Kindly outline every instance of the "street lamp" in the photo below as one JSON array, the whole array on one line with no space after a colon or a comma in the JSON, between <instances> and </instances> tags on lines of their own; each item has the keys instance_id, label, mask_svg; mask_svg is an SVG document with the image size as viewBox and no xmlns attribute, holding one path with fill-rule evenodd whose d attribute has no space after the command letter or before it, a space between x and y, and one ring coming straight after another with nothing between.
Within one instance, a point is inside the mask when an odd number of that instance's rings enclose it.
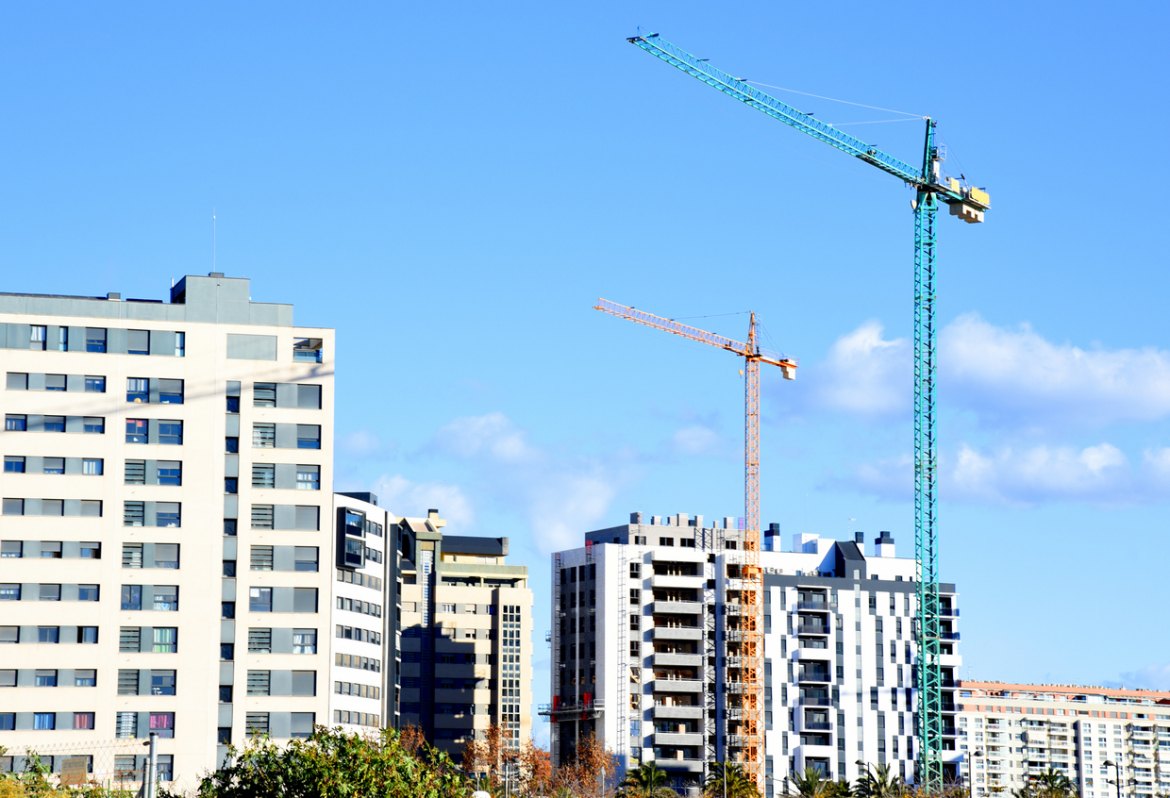
<instances>
[{"instance_id":1,"label":"street lamp","mask_svg":"<svg viewBox=\"0 0 1170 798\"><path fill-rule=\"evenodd\" d=\"M1117 798L1121 797L1120 767L1118 763L1112 760L1105 760L1103 765L1112 767L1114 770L1114 780L1111 782L1115 785Z\"/></svg>"},{"instance_id":2,"label":"street lamp","mask_svg":"<svg viewBox=\"0 0 1170 798\"><path fill-rule=\"evenodd\" d=\"M981 749L976 749L970 753L971 760L967 767L968 795L975 797L976 780L975 777L975 760L983 757L984 753Z\"/></svg>"}]
</instances>

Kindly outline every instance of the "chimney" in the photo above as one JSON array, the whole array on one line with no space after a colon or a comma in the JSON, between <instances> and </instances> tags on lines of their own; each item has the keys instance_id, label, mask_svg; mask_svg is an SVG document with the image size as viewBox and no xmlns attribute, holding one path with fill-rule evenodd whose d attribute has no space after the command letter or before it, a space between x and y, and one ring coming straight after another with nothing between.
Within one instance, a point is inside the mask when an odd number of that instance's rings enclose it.
<instances>
[{"instance_id":1,"label":"chimney","mask_svg":"<svg viewBox=\"0 0 1170 798\"><path fill-rule=\"evenodd\" d=\"M889 531L881 531L878 538L875 541L875 554L879 557L894 557L896 556L894 539Z\"/></svg>"},{"instance_id":2,"label":"chimney","mask_svg":"<svg viewBox=\"0 0 1170 798\"><path fill-rule=\"evenodd\" d=\"M630 515L630 524L642 524L642 512L632 512Z\"/></svg>"}]
</instances>

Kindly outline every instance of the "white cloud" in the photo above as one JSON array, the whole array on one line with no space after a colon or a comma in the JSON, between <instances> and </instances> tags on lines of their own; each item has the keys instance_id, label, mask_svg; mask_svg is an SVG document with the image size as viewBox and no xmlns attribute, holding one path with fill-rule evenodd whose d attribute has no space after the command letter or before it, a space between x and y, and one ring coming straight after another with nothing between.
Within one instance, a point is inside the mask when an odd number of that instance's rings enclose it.
<instances>
[{"instance_id":1,"label":"white cloud","mask_svg":"<svg viewBox=\"0 0 1170 798\"><path fill-rule=\"evenodd\" d=\"M442 517L461 532L469 528L473 522L474 516L471 502L459 486L438 482L414 482L400 475L384 475L375 481L374 493L378 495L380 504L391 512L402 516L421 517L426 515L429 509L438 509Z\"/></svg>"},{"instance_id":2,"label":"white cloud","mask_svg":"<svg viewBox=\"0 0 1170 798\"><path fill-rule=\"evenodd\" d=\"M944 487L952 497L960 499L993 499L1012 502L1030 502L1057 498L1097 500L1122 499L1132 492L1132 476L1126 456L1115 446L1107 442L1085 448L1038 446L1023 448L1003 447L989 454L981 453L966 445L961 446L953 468L943 472Z\"/></svg>"},{"instance_id":3,"label":"white cloud","mask_svg":"<svg viewBox=\"0 0 1170 798\"><path fill-rule=\"evenodd\" d=\"M1163 691L1170 690L1170 663L1148 665L1137 670L1121 674L1121 684L1130 688L1141 689L1159 690Z\"/></svg>"},{"instance_id":4,"label":"white cloud","mask_svg":"<svg viewBox=\"0 0 1170 798\"><path fill-rule=\"evenodd\" d=\"M1056 417L1102 424L1117 421L1147 421L1170 416L1170 352L1152 348L1134 349L1086 349L1067 343L1052 343L1024 323L1014 329L996 327L975 314L962 315L944 329L939 338L939 369L949 398L995 414L1026 415L1039 421Z\"/></svg>"},{"instance_id":5,"label":"white cloud","mask_svg":"<svg viewBox=\"0 0 1170 798\"><path fill-rule=\"evenodd\" d=\"M911 368L911 349L906 338L885 339L883 325L876 321L868 321L836 341L831 348L824 366L816 369L810 378L819 380L815 393L820 401L836 409L863 415L883 415L903 409L908 405Z\"/></svg>"},{"instance_id":6,"label":"white cloud","mask_svg":"<svg viewBox=\"0 0 1170 798\"><path fill-rule=\"evenodd\" d=\"M580 545L584 532L596 527L607 513L616 491L612 482L601 470L590 473L563 473L550 475L544 480L531 484L529 494L530 522L535 533L535 544L540 551L547 553Z\"/></svg>"},{"instance_id":7,"label":"white cloud","mask_svg":"<svg viewBox=\"0 0 1170 798\"><path fill-rule=\"evenodd\" d=\"M682 428L676 431L672 437L672 449L677 454L694 456L711 453L716 449L719 443L719 435L709 427L698 424L693 424Z\"/></svg>"},{"instance_id":8,"label":"white cloud","mask_svg":"<svg viewBox=\"0 0 1170 798\"><path fill-rule=\"evenodd\" d=\"M472 458L483 455L502 463L519 463L535 459L538 453L526 442L524 432L518 428L502 412L494 412L483 415L457 418L438 431L435 443L441 448L462 458Z\"/></svg>"},{"instance_id":9,"label":"white cloud","mask_svg":"<svg viewBox=\"0 0 1170 798\"><path fill-rule=\"evenodd\" d=\"M383 443L377 434L368 430L356 430L345 435L337 441L340 453L352 457L367 457L377 454L383 450Z\"/></svg>"}]
</instances>

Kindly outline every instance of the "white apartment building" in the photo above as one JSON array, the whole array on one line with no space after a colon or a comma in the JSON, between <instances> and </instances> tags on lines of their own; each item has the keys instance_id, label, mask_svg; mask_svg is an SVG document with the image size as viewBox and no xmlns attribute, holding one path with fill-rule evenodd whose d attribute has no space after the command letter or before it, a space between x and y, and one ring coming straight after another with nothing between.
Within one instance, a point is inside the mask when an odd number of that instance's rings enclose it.
<instances>
[{"instance_id":1,"label":"white apartment building","mask_svg":"<svg viewBox=\"0 0 1170 798\"><path fill-rule=\"evenodd\" d=\"M727 760L739 741L739 612L733 575L742 547L742 534L730 517L707 527L700 516L643 517L634 512L630 524L586 533L585 546L553 555L552 703L549 707L554 761L570 761L578 739L592 733L617 753L624 769L649 761L670 772L676 787L696 791L712 761ZM764 571L765 751L766 795L784 795L788 776L813 766L832 779L857 779L860 762L888 765L912 781L915 760L914 623L916 592L914 559L896 557L894 539L883 531L867 557L860 534L851 542L833 541L813 535L796 535L790 551L778 551L778 527L770 526L759 561ZM944 704L948 770L955 773L954 675L958 666L955 586L942 584Z\"/></svg>"},{"instance_id":2,"label":"white apartment building","mask_svg":"<svg viewBox=\"0 0 1170 798\"><path fill-rule=\"evenodd\" d=\"M186 277L173 287L168 301L0 293L0 362L3 372L0 495L0 743L9 754L0 767L20 767L22 752L33 747L60 769L64 758L82 756L95 779L128 778L141 771L147 734L157 732L161 776L189 784L220 761L229 742L241 746L252 733L284 738L308 735L316 722L377 726L389 717L377 673L384 655L386 541L363 522L360 559L336 563L333 484L334 338L332 329L294 327L291 306L250 301L249 281L216 274Z\"/></svg>"},{"instance_id":3,"label":"white apartment building","mask_svg":"<svg viewBox=\"0 0 1170 798\"><path fill-rule=\"evenodd\" d=\"M1023 788L1030 777L1054 770L1068 777L1082 798L1150 798L1170 794L1170 692L1061 685L964 681L959 685L959 727L965 779L969 782L972 798L985 798Z\"/></svg>"},{"instance_id":4,"label":"white apartment building","mask_svg":"<svg viewBox=\"0 0 1170 798\"><path fill-rule=\"evenodd\" d=\"M424 518L402 518L399 527L401 562L401 659L400 724L419 726L431 743L459 760L466 742L482 738L490 725L495 724L502 730L505 745L514 750L531 737L532 596L525 567L507 564L508 539L458 536L441 533L446 523L434 509Z\"/></svg>"}]
</instances>

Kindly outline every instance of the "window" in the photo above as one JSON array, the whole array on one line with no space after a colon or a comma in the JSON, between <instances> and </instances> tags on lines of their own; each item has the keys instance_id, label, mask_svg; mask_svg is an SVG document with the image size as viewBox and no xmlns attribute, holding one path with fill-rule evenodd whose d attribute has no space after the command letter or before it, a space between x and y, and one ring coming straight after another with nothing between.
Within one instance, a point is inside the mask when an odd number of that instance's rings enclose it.
<instances>
[{"instance_id":1,"label":"window","mask_svg":"<svg viewBox=\"0 0 1170 798\"><path fill-rule=\"evenodd\" d=\"M159 402L165 404L184 404L184 381L180 379L167 379L165 378L158 381L159 389Z\"/></svg>"},{"instance_id":2,"label":"window","mask_svg":"<svg viewBox=\"0 0 1170 798\"><path fill-rule=\"evenodd\" d=\"M26 459L22 456L5 456L4 461L4 473L25 473L26 469Z\"/></svg>"},{"instance_id":3,"label":"window","mask_svg":"<svg viewBox=\"0 0 1170 798\"><path fill-rule=\"evenodd\" d=\"M42 462L43 474L56 475L63 475L65 472L65 462L64 458L56 457L43 457Z\"/></svg>"},{"instance_id":4,"label":"window","mask_svg":"<svg viewBox=\"0 0 1170 798\"><path fill-rule=\"evenodd\" d=\"M221 619L232 620L236 617L236 601L221 601Z\"/></svg>"},{"instance_id":5,"label":"window","mask_svg":"<svg viewBox=\"0 0 1170 798\"><path fill-rule=\"evenodd\" d=\"M304 409L321 409L321 386L315 385L297 385L297 407Z\"/></svg>"},{"instance_id":6,"label":"window","mask_svg":"<svg viewBox=\"0 0 1170 798\"><path fill-rule=\"evenodd\" d=\"M220 648L220 658L224 661L230 661L234 660L234 644L230 643L221 643Z\"/></svg>"},{"instance_id":7,"label":"window","mask_svg":"<svg viewBox=\"0 0 1170 798\"><path fill-rule=\"evenodd\" d=\"M253 433L252 444L254 448L274 448L276 437L275 424L271 423L253 423Z\"/></svg>"},{"instance_id":8,"label":"window","mask_svg":"<svg viewBox=\"0 0 1170 798\"><path fill-rule=\"evenodd\" d=\"M225 477L224 484L224 492L227 494L238 494L238 486L239 482L238 477Z\"/></svg>"},{"instance_id":9,"label":"window","mask_svg":"<svg viewBox=\"0 0 1170 798\"><path fill-rule=\"evenodd\" d=\"M160 420L158 423L159 435L159 443L167 445L181 445L183 442L183 422L180 420Z\"/></svg>"},{"instance_id":10,"label":"window","mask_svg":"<svg viewBox=\"0 0 1170 798\"><path fill-rule=\"evenodd\" d=\"M149 331L145 330L136 330L132 329L127 331L127 353L133 355L149 355Z\"/></svg>"},{"instance_id":11,"label":"window","mask_svg":"<svg viewBox=\"0 0 1170 798\"><path fill-rule=\"evenodd\" d=\"M22 558L22 541L16 540L5 540L0 543L0 558Z\"/></svg>"},{"instance_id":12,"label":"window","mask_svg":"<svg viewBox=\"0 0 1170 798\"><path fill-rule=\"evenodd\" d=\"M39 588L39 599L42 601L61 601L61 584L54 584L42 583Z\"/></svg>"},{"instance_id":13,"label":"window","mask_svg":"<svg viewBox=\"0 0 1170 798\"><path fill-rule=\"evenodd\" d=\"M28 373L7 372L6 387L9 390L23 391L28 389Z\"/></svg>"},{"instance_id":14,"label":"window","mask_svg":"<svg viewBox=\"0 0 1170 798\"><path fill-rule=\"evenodd\" d=\"M177 331L174 334L175 347L174 356L179 357L185 357L185 332Z\"/></svg>"},{"instance_id":15,"label":"window","mask_svg":"<svg viewBox=\"0 0 1170 798\"><path fill-rule=\"evenodd\" d=\"M57 346L57 351L68 351L69 328L64 326L58 327Z\"/></svg>"},{"instance_id":16,"label":"window","mask_svg":"<svg viewBox=\"0 0 1170 798\"><path fill-rule=\"evenodd\" d=\"M150 731L155 732L159 738L174 738L174 725L175 713L171 712L151 712L149 715L149 727Z\"/></svg>"},{"instance_id":17,"label":"window","mask_svg":"<svg viewBox=\"0 0 1170 798\"><path fill-rule=\"evenodd\" d=\"M276 407L276 383L254 383L253 401L254 407Z\"/></svg>"},{"instance_id":18,"label":"window","mask_svg":"<svg viewBox=\"0 0 1170 798\"><path fill-rule=\"evenodd\" d=\"M248 649L249 653L271 653L272 645L272 628L250 628L248 632Z\"/></svg>"},{"instance_id":19,"label":"window","mask_svg":"<svg viewBox=\"0 0 1170 798\"><path fill-rule=\"evenodd\" d=\"M158 502L155 504L156 510L156 526L161 527L181 527L181 504L176 502Z\"/></svg>"},{"instance_id":20,"label":"window","mask_svg":"<svg viewBox=\"0 0 1170 798\"><path fill-rule=\"evenodd\" d=\"M30 325L30 340L29 349L41 351L46 350L46 337L47 329L45 325Z\"/></svg>"},{"instance_id":21,"label":"window","mask_svg":"<svg viewBox=\"0 0 1170 798\"><path fill-rule=\"evenodd\" d=\"M237 561L233 559L226 559L222 561L222 576L232 578L236 576L237 565Z\"/></svg>"},{"instance_id":22,"label":"window","mask_svg":"<svg viewBox=\"0 0 1170 798\"><path fill-rule=\"evenodd\" d=\"M151 672L151 685L150 694L157 696L165 695L170 696L176 695L176 672L173 670L155 670Z\"/></svg>"},{"instance_id":23,"label":"window","mask_svg":"<svg viewBox=\"0 0 1170 798\"><path fill-rule=\"evenodd\" d=\"M56 644L60 642L60 628L57 626L37 626L37 643Z\"/></svg>"},{"instance_id":24,"label":"window","mask_svg":"<svg viewBox=\"0 0 1170 798\"><path fill-rule=\"evenodd\" d=\"M297 465L297 489L304 490L320 490L320 466L316 465Z\"/></svg>"},{"instance_id":25,"label":"window","mask_svg":"<svg viewBox=\"0 0 1170 798\"><path fill-rule=\"evenodd\" d=\"M294 570L301 572L317 572L319 555L317 547L313 547L295 546L295 561Z\"/></svg>"},{"instance_id":26,"label":"window","mask_svg":"<svg viewBox=\"0 0 1170 798\"><path fill-rule=\"evenodd\" d=\"M271 488L275 487L275 465L271 463L260 463L252 465L252 486L262 488Z\"/></svg>"},{"instance_id":27,"label":"window","mask_svg":"<svg viewBox=\"0 0 1170 798\"><path fill-rule=\"evenodd\" d=\"M5 419L5 431L27 431L27 416L20 414L6 414Z\"/></svg>"},{"instance_id":28,"label":"window","mask_svg":"<svg viewBox=\"0 0 1170 798\"><path fill-rule=\"evenodd\" d=\"M274 556L274 551L273 546L267 545L255 545L251 547L250 556L250 569L256 571L269 571L273 570Z\"/></svg>"},{"instance_id":29,"label":"window","mask_svg":"<svg viewBox=\"0 0 1170 798\"><path fill-rule=\"evenodd\" d=\"M247 694L253 696L267 696L271 694L270 687L271 675L270 671L249 670L247 674Z\"/></svg>"},{"instance_id":30,"label":"window","mask_svg":"<svg viewBox=\"0 0 1170 798\"><path fill-rule=\"evenodd\" d=\"M91 392L104 393L106 389L106 379L104 376L90 375L86 375L84 379L84 388L85 392Z\"/></svg>"},{"instance_id":31,"label":"window","mask_svg":"<svg viewBox=\"0 0 1170 798\"><path fill-rule=\"evenodd\" d=\"M249 610L255 612L272 612L272 587L253 587L249 589Z\"/></svg>"},{"instance_id":32,"label":"window","mask_svg":"<svg viewBox=\"0 0 1170 798\"><path fill-rule=\"evenodd\" d=\"M17 498L3 498L3 515L9 515L20 516L24 515L24 500Z\"/></svg>"},{"instance_id":33,"label":"window","mask_svg":"<svg viewBox=\"0 0 1170 798\"><path fill-rule=\"evenodd\" d=\"M73 712L73 724L72 728L75 730L93 730L95 727L94 723L95 717L95 712Z\"/></svg>"},{"instance_id":34,"label":"window","mask_svg":"<svg viewBox=\"0 0 1170 798\"><path fill-rule=\"evenodd\" d=\"M96 584L78 584L78 601L86 601L95 602L99 601L100 587Z\"/></svg>"},{"instance_id":35,"label":"window","mask_svg":"<svg viewBox=\"0 0 1170 798\"><path fill-rule=\"evenodd\" d=\"M137 695L139 688L139 671L136 669L120 669L118 672L117 695Z\"/></svg>"},{"instance_id":36,"label":"window","mask_svg":"<svg viewBox=\"0 0 1170 798\"><path fill-rule=\"evenodd\" d=\"M234 518L225 518L223 524L223 532L225 536L236 536L238 532L238 519Z\"/></svg>"},{"instance_id":37,"label":"window","mask_svg":"<svg viewBox=\"0 0 1170 798\"><path fill-rule=\"evenodd\" d=\"M83 417L82 431L86 434L104 434L105 428L105 419L101 417Z\"/></svg>"},{"instance_id":38,"label":"window","mask_svg":"<svg viewBox=\"0 0 1170 798\"><path fill-rule=\"evenodd\" d=\"M116 713L116 737L121 738L131 738L136 736L137 730L137 713L132 711L121 711ZM134 757L131 756L126 758L132 761L130 763L122 762L122 765L129 764L129 770L133 776L134 767L133 762Z\"/></svg>"},{"instance_id":39,"label":"window","mask_svg":"<svg viewBox=\"0 0 1170 798\"><path fill-rule=\"evenodd\" d=\"M237 396L225 396L226 401L225 405L226 413L233 414L238 414L240 411L240 398Z\"/></svg>"},{"instance_id":40,"label":"window","mask_svg":"<svg viewBox=\"0 0 1170 798\"><path fill-rule=\"evenodd\" d=\"M315 613L317 610L317 588L293 588L293 611L301 613Z\"/></svg>"},{"instance_id":41,"label":"window","mask_svg":"<svg viewBox=\"0 0 1170 798\"><path fill-rule=\"evenodd\" d=\"M66 421L64 416L48 415L43 416L43 432L64 433L66 430Z\"/></svg>"},{"instance_id":42,"label":"window","mask_svg":"<svg viewBox=\"0 0 1170 798\"><path fill-rule=\"evenodd\" d=\"M0 670L0 688L11 687L17 687L17 670L13 669Z\"/></svg>"},{"instance_id":43,"label":"window","mask_svg":"<svg viewBox=\"0 0 1170 798\"><path fill-rule=\"evenodd\" d=\"M34 675L34 686L39 687L56 687L58 683L58 671L54 669L37 669Z\"/></svg>"},{"instance_id":44,"label":"window","mask_svg":"<svg viewBox=\"0 0 1170 798\"><path fill-rule=\"evenodd\" d=\"M84 541L79 543L79 557L83 559L101 559L101 542L90 542Z\"/></svg>"},{"instance_id":45,"label":"window","mask_svg":"<svg viewBox=\"0 0 1170 798\"><path fill-rule=\"evenodd\" d=\"M119 651L126 653L138 653L141 649L141 627L121 627L120 631L119 646Z\"/></svg>"},{"instance_id":46,"label":"window","mask_svg":"<svg viewBox=\"0 0 1170 798\"><path fill-rule=\"evenodd\" d=\"M319 338L295 338L293 348L293 358L295 362L303 362L322 363L323 340Z\"/></svg>"},{"instance_id":47,"label":"window","mask_svg":"<svg viewBox=\"0 0 1170 798\"><path fill-rule=\"evenodd\" d=\"M305 505L306 506L298 505L295 508L295 529L300 530L313 530L315 531L319 529L319 509L317 506Z\"/></svg>"},{"instance_id":48,"label":"window","mask_svg":"<svg viewBox=\"0 0 1170 798\"><path fill-rule=\"evenodd\" d=\"M83 517L102 517L102 500L80 500L80 515Z\"/></svg>"},{"instance_id":49,"label":"window","mask_svg":"<svg viewBox=\"0 0 1170 798\"><path fill-rule=\"evenodd\" d=\"M182 482L182 463L179 461L159 461L157 465L158 467L158 484L172 486L181 486Z\"/></svg>"},{"instance_id":50,"label":"window","mask_svg":"<svg viewBox=\"0 0 1170 798\"><path fill-rule=\"evenodd\" d=\"M143 544L139 543L124 543L122 547L122 568L143 568Z\"/></svg>"},{"instance_id":51,"label":"window","mask_svg":"<svg viewBox=\"0 0 1170 798\"><path fill-rule=\"evenodd\" d=\"M138 377L127 377L126 402L137 403L149 403L149 379Z\"/></svg>"},{"instance_id":52,"label":"window","mask_svg":"<svg viewBox=\"0 0 1170 798\"><path fill-rule=\"evenodd\" d=\"M81 626L77 628L77 644L97 644L99 638L98 631L98 627L94 626Z\"/></svg>"},{"instance_id":53,"label":"window","mask_svg":"<svg viewBox=\"0 0 1170 798\"><path fill-rule=\"evenodd\" d=\"M142 605L141 601L142 595L142 585L122 585L121 590L121 610L142 610Z\"/></svg>"},{"instance_id":54,"label":"window","mask_svg":"<svg viewBox=\"0 0 1170 798\"><path fill-rule=\"evenodd\" d=\"M293 636L293 654L317 654L317 629L294 629Z\"/></svg>"},{"instance_id":55,"label":"window","mask_svg":"<svg viewBox=\"0 0 1170 798\"><path fill-rule=\"evenodd\" d=\"M0 583L0 601L17 601L21 599L21 585L17 583Z\"/></svg>"},{"instance_id":56,"label":"window","mask_svg":"<svg viewBox=\"0 0 1170 798\"><path fill-rule=\"evenodd\" d=\"M34 730L54 730L56 727L56 714L53 712L35 712L33 726Z\"/></svg>"},{"instance_id":57,"label":"window","mask_svg":"<svg viewBox=\"0 0 1170 798\"><path fill-rule=\"evenodd\" d=\"M180 564L179 551L179 544L173 543L161 544L155 544L155 558L154 567L162 569L178 569Z\"/></svg>"},{"instance_id":58,"label":"window","mask_svg":"<svg viewBox=\"0 0 1170 798\"><path fill-rule=\"evenodd\" d=\"M9 712L0 712L0 731L15 730L15 713Z\"/></svg>"},{"instance_id":59,"label":"window","mask_svg":"<svg viewBox=\"0 0 1170 798\"><path fill-rule=\"evenodd\" d=\"M81 687L96 687L97 678L95 669L78 669L74 671L74 686Z\"/></svg>"},{"instance_id":60,"label":"window","mask_svg":"<svg viewBox=\"0 0 1170 798\"><path fill-rule=\"evenodd\" d=\"M55 516L59 517L64 515L64 504L62 499L42 499L41 516Z\"/></svg>"},{"instance_id":61,"label":"window","mask_svg":"<svg viewBox=\"0 0 1170 798\"><path fill-rule=\"evenodd\" d=\"M291 695L295 696L316 696L316 672L309 670L305 671L292 671Z\"/></svg>"},{"instance_id":62,"label":"window","mask_svg":"<svg viewBox=\"0 0 1170 798\"><path fill-rule=\"evenodd\" d=\"M104 328L86 328L86 351L93 353L103 353L107 351L107 330Z\"/></svg>"},{"instance_id":63,"label":"window","mask_svg":"<svg viewBox=\"0 0 1170 798\"><path fill-rule=\"evenodd\" d=\"M145 503L141 501L126 501L124 504L124 526L137 527L145 525Z\"/></svg>"},{"instance_id":64,"label":"window","mask_svg":"<svg viewBox=\"0 0 1170 798\"><path fill-rule=\"evenodd\" d=\"M177 611L179 608L179 590L178 586L161 586L155 585L153 593L153 609L157 611Z\"/></svg>"},{"instance_id":65,"label":"window","mask_svg":"<svg viewBox=\"0 0 1170 798\"><path fill-rule=\"evenodd\" d=\"M225 437L225 452L231 454L235 454L239 452L239 437L235 436Z\"/></svg>"},{"instance_id":66,"label":"window","mask_svg":"<svg viewBox=\"0 0 1170 798\"><path fill-rule=\"evenodd\" d=\"M312 449L317 450L321 448L321 429L320 425L311 425L297 424L297 449Z\"/></svg>"},{"instance_id":67,"label":"window","mask_svg":"<svg viewBox=\"0 0 1170 798\"><path fill-rule=\"evenodd\" d=\"M263 712L247 712L245 720L245 729L248 736L265 736L269 734L269 713Z\"/></svg>"},{"instance_id":68,"label":"window","mask_svg":"<svg viewBox=\"0 0 1170 798\"><path fill-rule=\"evenodd\" d=\"M102 475L104 472L104 460L101 458L83 458L82 463L82 475Z\"/></svg>"},{"instance_id":69,"label":"window","mask_svg":"<svg viewBox=\"0 0 1170 798\"><path fill-rule=\"evenodd\" d=\"M219 703L232 703L233 695L233 685L219 685Z\"/></svg>"},{"instance_id":70,"label":"window","mask_svg":"<svg viewBox=\"0 0 1170 798\"><path fill-rule=\"evenodd\" d=\"M153 651L156 653L177 653L177 628L173 627L153 627Z\"/></svg>"},{"instance_id":71,"label":"window","mask_svg":"<svg viewBox=\"0 0 1170 798\"><path fill-rule=\"evenodd\" d=\"M41 541L40 558L60 559L62 555L62 543L59 541Z\"/></svg>"},{"instance_id":72,"label":"window","mask_svg":"<svg viewBox=\"0 0 1170 798\"><path fill-rule=\"evenodd\" d=\"M146 444L148 441L148 423L146 419L126 419L126 432L125 439L126 443L137 444Z\"/></svg>"},{"instance_id":73,"label":"window","mask_svg":"<svg viewBox=\"0 0 1170 798\"><path fill-rule=\"evenodd\" d=\"M124 466L124 484L131 485L145 485L145 468L146 464L144 460L126 460Z\"/></svg>"},{"instance_id":74,"label":"window","mask_svg":"<svg viewBox=\"0 0 1170 798\"><path fill-rule=\"evenodd\" d=\"M251 510L251 525L253 529L273 529L273 524L274 508L272 504L266 505L252 505ZM7 509L7 502L12 501L5 498L5 514L8 514ZM23 508L21 512L16 514L23 514Z\"/></svg>"},{"instance_id":75,"label":"window","mask_svg":"<svg viewBox=\"0 0 1170 798\"><path fill-rule=\"evenodd\" d=\"M174 777L174 754L156 754L156 775L158 780L168 782L173 781Z\"/></svg>"},{"instance_id":76,"label":"window","mask_svg":"<svg viewBox=\"0 0 1170 798\"><path fill-rule=\"evenodd\" d=\"M65 374L45 374L45 391L64 392L67 388L67 382Z\"/></svg>"}]
</instances>

